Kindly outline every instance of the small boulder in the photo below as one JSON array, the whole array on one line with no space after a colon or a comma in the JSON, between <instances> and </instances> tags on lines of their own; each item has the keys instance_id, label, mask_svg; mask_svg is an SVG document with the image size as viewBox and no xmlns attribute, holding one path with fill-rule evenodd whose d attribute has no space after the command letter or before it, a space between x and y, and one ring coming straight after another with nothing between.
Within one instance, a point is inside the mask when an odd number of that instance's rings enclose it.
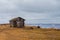
<instances>
[{"instance_id":1,"label":"small boulder","mask_svg":"<svg viewBox=\"0 0 60 40\"><path fill-rule=\"evenodd\" d=\"M40 26L37 26L37 28L40 28Z\"/></svg>"}]
</instances>

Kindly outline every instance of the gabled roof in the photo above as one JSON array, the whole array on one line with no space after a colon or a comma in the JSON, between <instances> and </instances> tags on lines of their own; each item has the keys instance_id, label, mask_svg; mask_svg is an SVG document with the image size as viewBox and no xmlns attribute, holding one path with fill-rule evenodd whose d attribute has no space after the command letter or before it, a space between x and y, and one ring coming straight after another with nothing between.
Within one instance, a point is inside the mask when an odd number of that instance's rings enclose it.
<instances>
[{"instance_id":1,"label":"gabled roof","mask_svg":"<svg viewBox=\"0 0 60 40\"><path fill-rule=\"evenodd\" d=\"M17 19L21 19L25 21L26 20L20 17L17 17L10 20L11 21L16 21Z\"/></svg>"}]
</instances>

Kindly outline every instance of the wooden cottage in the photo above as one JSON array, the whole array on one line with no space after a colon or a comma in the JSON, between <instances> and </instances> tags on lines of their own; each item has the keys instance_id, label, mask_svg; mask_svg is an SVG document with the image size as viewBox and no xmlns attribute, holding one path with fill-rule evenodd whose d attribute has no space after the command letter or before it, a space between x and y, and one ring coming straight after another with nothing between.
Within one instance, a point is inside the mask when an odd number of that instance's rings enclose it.
<instances>
[{"instance_id":1,"label":"wooden cottage","mask_svg":"<svg viewBox=\"0 0 60 40\"><path fill-rule=\"evenodd\" d=\"M26 20L20 17L16 17L18 18L14 18L10 20L10 27L20 27L20 28L24 27L24 21Z\"/></svg>"}]
</instances>

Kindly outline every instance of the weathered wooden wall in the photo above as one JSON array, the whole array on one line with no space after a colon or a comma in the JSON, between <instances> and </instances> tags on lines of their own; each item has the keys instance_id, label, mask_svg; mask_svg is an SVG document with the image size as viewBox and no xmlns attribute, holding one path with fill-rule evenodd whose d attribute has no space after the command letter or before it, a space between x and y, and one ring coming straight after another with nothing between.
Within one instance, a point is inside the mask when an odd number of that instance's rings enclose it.
<instances>
[{"instance_id":1,"label":"weathered wooden wall","mask_svg":"<svg viewBox=\"0 0 60 40\"><path fill-rule=\"evenodd\" d=\"M15 18L17 19L13 20L10 20L10 27L20 27L20 28L24 27L24 19Z\"/></svg>"}]
</instances>

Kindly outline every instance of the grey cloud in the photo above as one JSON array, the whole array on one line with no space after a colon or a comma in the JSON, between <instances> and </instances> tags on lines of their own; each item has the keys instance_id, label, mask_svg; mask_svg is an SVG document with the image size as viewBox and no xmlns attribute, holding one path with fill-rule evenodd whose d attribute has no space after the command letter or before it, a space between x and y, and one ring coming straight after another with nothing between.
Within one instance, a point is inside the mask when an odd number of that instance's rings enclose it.
<instances>
[{"instance_id":1,"label":"grey cloud","mask_svg":"<svg viewBox=\"0 0 60 40\"><path fill-rule=\"evenodd\" d=\"M54 21L54 22L57 22L57 23L60 22L60 21L59 21L60 19L56 18L56 17L60 17L60 1L59 0L0 0L0 14L1 16L0 16L1 18L5 18L6 17L6 20L10 19L10 18L12 18L12 17L17 17L17 16L20 16L28 20L32 19L33 20L33 19L39 19L40 20L40 22L44 22L44 20L47 20L47 22L53 22L49 20L56 20L57 19L58 20L58 22L57 21ZM35 21L33 22L37 22L38 20ZM42 19L43 21L41 21ZM2 17L2 16L4 16ZM2 14L2 15L1 15ZM9 16L9 17L8 16ZM44 20L43 19L44 19Z\"/></svg>"},{"instance_id":2,"label":"grey cloud","mask_svg":"<svg viewBox=\"0 0 60 40\"><path fill-rule=\"evenodd\" d=\"M50 0L49 2L48 0L44 1L42 0L40 1L33 0L33 2L30 1L30 3L24 3L23 9L22 9L23 11L27 11L27 12L36 12L36 13L54 12L60 10L60 9L59 9L60 8L59 5L57 5L58 3L56 2L56 0ZM59 8L58 8L59 7Z\"/></svg>"}]
</instances>

